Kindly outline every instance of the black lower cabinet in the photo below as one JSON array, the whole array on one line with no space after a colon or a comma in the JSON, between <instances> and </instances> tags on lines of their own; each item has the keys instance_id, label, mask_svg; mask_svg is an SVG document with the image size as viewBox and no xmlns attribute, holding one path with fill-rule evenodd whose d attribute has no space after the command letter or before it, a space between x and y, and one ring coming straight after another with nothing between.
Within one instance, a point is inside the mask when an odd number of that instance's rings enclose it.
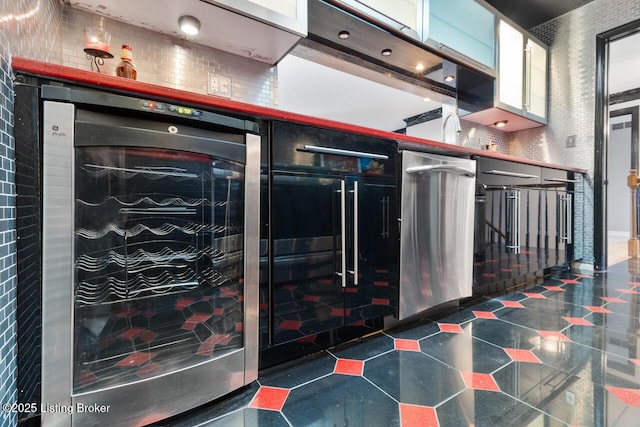
<instances>
[{"instance_id":1,"label":"black lower cabinet","mask_svg":"<svg viewBox=\"0 0 640 427\"><path fill-rule=\"evenodd\" d=\"M272 131L272 160L265 191L269 198L269 250L268 263L263 270L261 304L261 367L267 367L381 329L384 316L396 313L398 304L399 241L394 149L389 142L305 126L275 122Z\"/></svg>"},{"instance_id":2,"label":"black lower cabinet","mask_svg":"<svg viewBox=\"0 0 640 427\"><path fill-rule=\"evenodd\" d=\"M476 222L475 235L474 296L492 294L527 285L549 273L554 268L568 268L570 262L577 260L579 255L575 250L576 231L574 218L575 190L579 177L572 172L483 158L478 158L478 184L476 188Z\"/></svg>"}]
</instances>

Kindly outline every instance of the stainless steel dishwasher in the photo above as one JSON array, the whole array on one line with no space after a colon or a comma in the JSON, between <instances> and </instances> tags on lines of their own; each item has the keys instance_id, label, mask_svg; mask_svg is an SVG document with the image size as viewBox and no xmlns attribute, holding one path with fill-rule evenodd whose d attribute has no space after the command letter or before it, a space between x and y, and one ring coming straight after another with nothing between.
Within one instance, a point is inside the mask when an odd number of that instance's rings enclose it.
<instances>
[{"instance_id":1,"label":"stainless steel dishwasher","mask_svg":"<svg viewBox=\"0 0 640 427\"><path fill-rule=\"evenodd\" d=\"M408 151L402 151L402 173L400 265L400 289L399 318L404 319L434 306L461 298L471 296L473 281L474 199L476 161Z\"/></svg>"}]
</instances>

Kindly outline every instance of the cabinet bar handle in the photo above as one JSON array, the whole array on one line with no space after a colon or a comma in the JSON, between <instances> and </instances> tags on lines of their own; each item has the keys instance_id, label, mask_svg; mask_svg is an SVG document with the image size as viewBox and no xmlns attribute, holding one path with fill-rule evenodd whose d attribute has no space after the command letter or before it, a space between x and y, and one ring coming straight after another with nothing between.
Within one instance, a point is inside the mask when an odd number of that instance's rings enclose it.
<instances>
[{"instance_id":1,"label":"cabinet bar handle","mask_svg":"<svg viewBox=\"0 0 640 427\"><path fill-rule=\"evenodd\" d=\"M304 145L304 148L298 148L299 151L303 151L315 153L338 155L351 157L364 158L369 158L387 160L390 158L386 155L364 152L353 151L320 146Z\"/></svg>"},{"instance_id":2,"label":"cabinet bar handle","mask_svg":"<svg viewBox=\"0 0 640 427\"><path fill-rule=\"evenodd\" d=\"M410 167L406 169L406 173L410 174L414 173L427 172L449 172L467 176L473 178L476 176L474 172L454 165L448 165L432 165L418 166Z\"/></svg>"},{"instance_id":3,"label":"cabinet bar handle","mask_svg":"<svg viewBox=\"0 0 640 427\"><path fill-rule=\"evenodd\" d=\"M539 178L539 176L535 175L519 173L507 171L497 170L491 170L487 171L482 171L483 174L497 175L502 176L514 177L528 179L535 178Z\"/></svg>"},{"instance_id":4,"label":"cabinet bar handle","mask_svg":"<svg viewBox=\"0 0 640 427\"><path fill-rule=\"evenodd\" d=\"M575 180L559 178L545 178L544 181L553 182L572 183L576 183L579 181Z\"/></svg>"},{"instance_id":5,"label":"cabinet bar handle","mask_svg":"<svg viewBox=\"0 0 640 427\"><path fill-rule=\"evenodd\" d=\"M354 181L354 188L353 192L354 196L354 209L353 213L354 217L354 240L353 244L354 256L354 268L353 272L354 280L354 285L358 285L359 265L359 247L358 243L359 237L359 225L358 214L359 216L358 208L359 200L358 185L358 181Z\"/></svg>"},{"instance_id":6,"label":"cabinet bar handle","mask_svg":"<svg viewBox=\"0 0 640 427\"><path fill-rule=\"evenodd\" d=\"M341 184L340 194L341 208L341 272L336 273L341 279L341 285L343 288L346 287L347 274L346 263L346 196L345 181L342 179Z\"/></svg>"}]
</instances>

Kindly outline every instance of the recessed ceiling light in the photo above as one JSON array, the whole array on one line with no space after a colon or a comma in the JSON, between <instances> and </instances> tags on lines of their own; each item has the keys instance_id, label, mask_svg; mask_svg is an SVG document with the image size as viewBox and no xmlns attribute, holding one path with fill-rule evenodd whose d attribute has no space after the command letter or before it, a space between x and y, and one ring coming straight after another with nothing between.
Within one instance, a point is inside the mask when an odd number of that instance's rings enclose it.
<instances>
[{"instance_id":1,"label":"recessed ceiling light","mask_svg":"<svg viewBox=\"0 0 640 427\"><path fill-rule=\"evenodd\" d=\"M503 121L498 121L494 123L494 126L500 128L505 127L508 122L508 120L501 120Z\"/></svg>"},{"instance_id":2,"label":"recessed ceiling light","mask_svg":"<svg viewBox=\"0 0 640 427\"><path fill-rule=\"evenodd\" d=\"M184 15L179 18L179 24L181 31L188 35L195 35L199 33L200 27L200 22L197 18L188 15Z\"/></svg>"},{"instance_id":3,"label":"recessed ceiling light","mask_svg":"<svg viewBox=\"0 0 640 427\"><path fill-rule=\"evenodd\" d=\"M444 76L444 81L446 82L450 82L454 80L455 80L455 76L451 74L449 74Z\"/></svg>"},{"instance_id":4,"label":"recessed ceiling light","mask_svg":"<svg viewBox=\"0 0 640 427\"><path fill-rule=\"evenodd\" d=\"M340 31L338 35L339 38L344 40L349 38L350 37L350 33L347 31Z\"/></svg>"},{"instance_id":5,"label":"recessed ceiling light","mask_svg":"<svg viewBox=\"0 0 640 427\"><path fill-rule=\"evenodd\" d=\"M425 65L421 63L418 63L415 68L417 71L421 71L425 69Z\"/></svg>"},{"instance_id":6,"label":"recessed ceiling light","mask_svg":"<svg viewBox=\"0 0 640 427\"><path fill-rule=\"evenodd\" d=\"M392 53L392 49L390 49L386 48L388 49L384 49L381 51L381 55L384 56L390 56Z\"/></svg>"},{"instance_id":7,"label":"recessed ceiling light","mask_svg":"<svg viewBox=\"0 0 640 427\"><path fill-rule=\"evenodd\" d=\"M424 97L423 100L425 102L430 102L431 100L430 98L426 97Z\"/></svg>"}]
</instances>

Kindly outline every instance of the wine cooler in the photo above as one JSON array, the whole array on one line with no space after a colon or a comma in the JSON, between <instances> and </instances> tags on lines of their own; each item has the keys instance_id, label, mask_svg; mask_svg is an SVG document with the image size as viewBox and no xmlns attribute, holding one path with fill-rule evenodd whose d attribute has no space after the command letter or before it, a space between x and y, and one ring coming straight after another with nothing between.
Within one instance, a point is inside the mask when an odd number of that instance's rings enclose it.
<instances>
[{"instance_id":1,"label":"wine cooler","mask_svg":"<svg viewBox=\"0 0 640 427\"><path fill-rule=\"evenodd\" d=\"M43 256L42 403L62 405L70 411L42 411L42 425L143 425L163 419L215 399L257 379L258 321L259 169L260 139L256 123L177 105L66 87L43 86Z\"/></svg>"}]
</instances>

